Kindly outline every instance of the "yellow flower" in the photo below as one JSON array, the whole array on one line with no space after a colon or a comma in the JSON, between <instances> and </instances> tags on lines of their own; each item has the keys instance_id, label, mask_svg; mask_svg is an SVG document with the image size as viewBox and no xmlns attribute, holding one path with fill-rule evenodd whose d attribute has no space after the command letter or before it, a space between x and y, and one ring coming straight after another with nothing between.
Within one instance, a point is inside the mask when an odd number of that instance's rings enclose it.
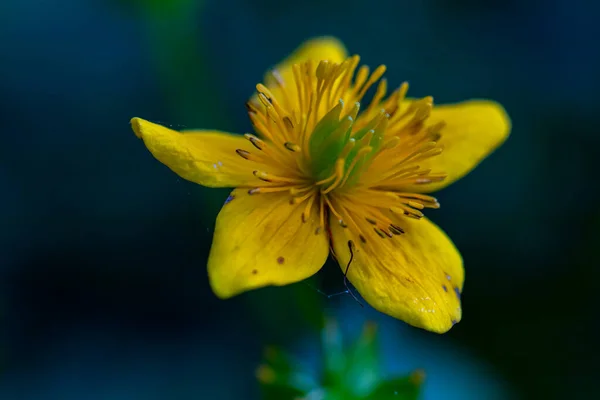
<instances>
[{"instance_id":1,"label":"yellow flower","mask_svg":"<svg viewBox=\"0 0 600 400\"><path fill-rule=\"evenodd\" d=\"M439 333L445 332L461 319L460 294L463 286L464 274L461 256L447 235L423 215L423 209L440 207L437 199L427 194L442 188L462 177L505 140L510 130L510 122L503 108L495 102L480 100L433 107L433 98L405 99L408 86L406 82L388 96L384 65L369 73L368 67L359 65L359 56L347 57L345 47L334 38L319 38L307 42L268 74L246 106L256 134L240 136L217 131L177 131L137 118L131 120L133 130L155 157L184 179L209 187L235 187L218 216L208 263L210 285L217 296L227 298L248 290L269 285L284 285L303 280L316 273L326 261L330 248L349 279L365 300L378 310L415 326ZM360 104L367 90L374 87L374 97L366 108Z\"/></svg>"}]
</instances>

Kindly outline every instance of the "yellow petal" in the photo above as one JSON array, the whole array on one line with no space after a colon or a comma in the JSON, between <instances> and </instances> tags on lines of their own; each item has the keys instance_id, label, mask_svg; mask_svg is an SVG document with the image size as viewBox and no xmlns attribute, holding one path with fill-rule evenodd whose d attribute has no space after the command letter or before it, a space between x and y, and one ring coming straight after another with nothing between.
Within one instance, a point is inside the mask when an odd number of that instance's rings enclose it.
<instances>
[{"instance_id":1,"label":"yellow petal","mask_svg":"<svg viewBox=\"0 0 600 400\"><path fill-rule=\"evenodd\" d=\"M445 173L449 176L441 182L424 185L415 185L404 190L418 192L432 192L447 186L465 175L481 162L484 158L505 141L510 132L511 122L504 108L499 104L491 101L479 100L474 100L461 103L437 106L433 108L428 124L434 124L442 120L446 122L446 126L442 129L439 143L444 150L440 155L428 159L419 164L422 169L431 169L435 173Z\"/></svg>"},{"instance_id":2,"label":"yellow petal","mask_svg":"<svg viewBox=\"0 0 600 400\"><path fill-rule=\"evenodd\" d=\"M208 261L208 271L210 284L216 295L221 298L227 298L248 290L270 285L280 286L300 281L311 276L319 270L326 260L329 251L327 235L323 232L314 234L320 222L316 207L312 207L312 212L304 223L301 216L306 204L293 205L289 203L290 196L286 192L249 195L246 190L238 189L232 192L230 197L219 214L217 219L213 242Z\"/></svg>"},{"instance_id":3,"label":"yellow petal","mask_svg":"<svg viewBox=\"0 0 600 400\"><path fill-rule=\"evenodd\" d=\"M157 159L183 178L201 185L211 187L223 187L252 186L259 182L252 173L254 169L261 169L257 163L242 158L236 152L236 148L252 152L257 150L244 137L217 131L190 131L178 132L157 124L138 118L133 118L130 123L137 137L141 138L148 149Z\"/></svg>"},{"instance_id":4,"label":"yellow petal","mask_svg":"<svg viewBox=\"0 0 600 400\"><path fill-rule=\"evenodd\" d=\"M349 239L355 243L353 259L348 270L348 278L366 301L377 310L406 322L416 327L443 334L461 319L460 294L463 286L464 274L462 259L452 242L435 224L424 218L420 220L405 218L399 226L404 230L405 234L384 239L375 234L372 226L358 216L351 216L359 225L366 240L364 244L357 238L352 236L350 229L342 227L333 220L331 224L333 250L344 272L350 259Z\"/></svg>"}]
</instances>

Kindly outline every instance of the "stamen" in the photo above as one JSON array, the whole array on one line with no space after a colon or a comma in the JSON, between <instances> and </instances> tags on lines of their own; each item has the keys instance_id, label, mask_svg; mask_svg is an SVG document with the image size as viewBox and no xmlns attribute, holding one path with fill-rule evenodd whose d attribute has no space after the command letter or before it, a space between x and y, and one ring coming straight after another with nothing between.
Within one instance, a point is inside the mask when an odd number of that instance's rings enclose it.
<instances>
[{"instance_id":1,"label":"stamen","mask_svg":"<svg viewBox=\"0 0 600 400\"><path fill-rule=\"evenodd\" d=\"M392 136L394 137L387 138L382 146L381 151L388 150L390 150L396 148L400 142L400 138L396 137L398 136Z\"/></svg>"},{"instance_id":2,"label":"stamen","mask_svg":"<svg viewBox=\"0 0 600 400\"><path fill-rule=\"evenodd\" d=\"M301 217L303 223L306 223L310 214L311 210L316 198L315 193L316 195L316 192L313 192L309 193L300 200L295 203L299 204L305 200L308 199L307 205L306 206L303 212Z\"/></svg>"},{"instance_id":3,"label":"stamen","mask_svg":"<svg viewBox=\"0 0 600 400\"><path fill-rule=\"evenodd\" d=\"M311 197L313 197L313 193L308 193L303 196L299 197L292 197L289 202L291 204L289 205L294 205L299 204L303 202L307 199Z\"/></svg>"},{"instance_id":4,"label":"stamen","mask_svg":"<svg viewBox=\"0 0 600 400\"><path fill-rule=\"evenodd\" d=\"M386 79L382 79L379 83L374 96L369 106L365 112L366 116L369 116L375 109L378 106L385 95L387 91L387 81Z\"/></svg>"},{"instance_id":5,"label":"stamen","mask_svg":"<svg viewBox=\"0 0 600 400\"><path fill-rule=\"evenodd\" d=\"M403 118L407 114L401 112L402 107L402 103L404 100L409 87L408 82L403 82L401 86L392 94L384 104L384 108L392 115L392 120L396 121Z\"/></svg>"},{"instance_id":6,"label":"stamen","mask_svg":"<svg viewBox=\"0 0 600 400\"><path fill-rule=\"evenodd\" d=\"M245 138L249 140L258 150L263 150L264 144L264 142L255 136L251 134L246 133L245 135L244 133Z\"/></svg>"},{"instance_id":7,"label":"stamen","mask_svg":"<svg viewBox=\"0 0 600 400\"><path fill-rule=\"evenodd\" d=\"M373 229L381 238L385 239L387 237L383 231L377 228L373 228Z\"/></svg>"},{"instance_id":8,"label":"stamen","mask_svg":"<svg viewBox=\"0 0 600 400\"><path fill-rule=\"evenodd\" d=\"M327 188L326 189L321 191L322 194L325 195L329 193L333 190L338 187L340 183L344 176L344 168L345 160L343 159L339 159L336 161L335 168L335 179L331 185Z\"/></svg>"},{"instance_id":9,"label":"stamen","mask_svg":"<svg viewBox=\"0 0 600 400\"><path fill-rule=\"evenodd\" d=\"M287 116L286 115L283 119L284 124L286 127L289 133L292 134L294 133L294 125L291 119Z\"/></svg>"},{"instance_id":10,"label":"stamen","mask_svg":"<svg viewBox=\"0 0 600 400\"><path fill-rule=\"evenodd\" d=\"M444 181L443 180L447 177L447 174L439 174L435 176L429 175L425 178L419 178L414 181L414 183L419 184L425 184Z\"/></svg>"},{"instance_id":11,"label":"stamen","mask_svg":"<svg viewBox=\"0 0 600 400\"><path fill-rule=\"evenodd\" d=\"M296 144L289 142L285 142L287 143L284 143L285 148L293 152L299 152L302 150L300 146Z\"/></svg>"},{"instance_id":12,"label":"stamen","mask_svg":"<svg viewBox=\"0 0 600 400\"><path fill-rule=\"evenodd\" d=\"M248 194L252 195L257 194L261 194L279 192L285 191L289 190L289 186L274 186L270 187L261 187L253 188L248 190Z\"/></svg>"},{"instance_id":13,"label":"stamen","mask_svg":"<svg viewBox=\"0 0 600 400\"><path fill-rule=\"evenodd\" d=\"M236 149L237 154L242 158L264 164L253 171L254 176L266 183L264 187L249 188L249 194L289 192L291 204L303 204L302 221L307 223L313 207L318 207L319 220L315 235L326 230L329 219L352 231L356 243L366 243L368 237L390 238L403 234L401 218L422 218L424 208L439 208L439 202L432 196L411 193L404 188L413 185L424 185L443 180L447 175L422 166L422 162L443 153L439 142L445 123L439 122L426 126L433 107L433 97L426 97L412 101L408 107L403 106L409 85L405 82L387 97L388 83L383 77L386 68L383 64L372 71L366 66L359 67L359 56L351 56L340 64L325 60L316 63L311 60L292 66L293 82L285 82L277 70L272 71L267 80L269 87L258 83L256 97L247 104L248 113L258 135L248 134L244 135L259 152ZM369 105L361 111L360 100L376 85L375 93Z\"/></svg>"},{"instance_id":14,"label":"stamen","mask_svg":"<svg viewBox=\"0 0 600 400\"><path fill-rule=\"evenodd\" d=\"M346 222L346 227L349 227L350 231L358 235L362 243L366 243L366 238L361 234L361 230L358 224L354 219L347 209L348 202L343 202L343 206L339 198L334 198L330 204L331 209L335 210L332 205L335 201L335 206L339 209L339 213L335 212L333 213L339 218L337 219Z\"/></svg>"},{"instance_id":15,"label":"stamen","mask_svg":"<svg viewBox=\"0 0 600 400\"><path fill-rule=\"evenodd\" d=\"M268 166L285 172L290 175L297 176L300 174L295 164L290 164L294 161L286 157L287 155L272 145L270 145L251 134L245 134L244 136L252 143L255 148L261 150L262 156L255 155L240 149L242 153L238 152L239 155L246 159L250 159L254 161L258 161Z\"/></svg>"},{"instance_id":16,"label":"stamen","mask_svg":"<svg viewBox=\"0 0 600 400\"><path fill-rule=\"evenodd\" d=\"M273 80L277 86L282 96L283 103L286 107L285 108L289 110L293 108L293 104L289 95L289 93L285 85L283 78L277 70L271 70L271 76Z\"/></svg>"},{"instance_id":17,"label":"stamen","mask_svg":"<svg viewBox=\"0 0 600 400\"><path fill-rule=\"evenodd\" d=\"M330 103L334 99L342 97L344 93L348 93L350 86L352 78L360 60L360 56L355 55L343 62L341 67L342 71L342 78L336 90L330 94Z\"/></svg>"},{"instance_id":18,"label":"stamen","mask_svg":"<svg viewBox=\"0 0 600 400\"><path fill-rule=\"evenodd\" d=\"M303 115L306 112L305 103L303 100L303 92L301 82L301 66L298 64L294 64L292 68L297 93L298 97L298 103L300 111Z\"/></svg>"},{"instance_id":19,"label":"stamen","mask_svg":"<svg viewBox=\"0 0 600 400\"><path fill-rule=\"evenodd\" d=\"M336 175L334 174L325 179L317 182L314 184L317 186L321 186L331 182L336 178Z\"/></svg>"},{"instance_id":20,"label":"stamen","mask_svg":"<svg viewBox=\"0 0 600 400\"><path fill-rule=\"evenodd\" d=\"M425 208L423 204L413 201L408 201L408 205L413 208L419 209L421 210Z\"/></svg>"},{"instance_id":21,"label":"stamen","mask_svg":"<svg viewBox=\"0 0 600 400\"><path fill-rule=\"evenodd\" d=\"M388 230L390 225L394 225L394 221L382 213L376 202L374 202L369 205L365 204L360 206L356 203L358 199L351 195L344 196L344 204L346 209L358 215L363 215L366 222L375 226L374 228L387 237L393 237L394 232ZM356 228L360 231L360 228ZM396 232L400 232L397 229Z\"/></svg>"},{"instance_id":22,"label":"stamen","mask_svg":"<svg viewBox=\"0 0 600 400\"><path fill-rule=\"evenodd\" d=\"M370 87L382 77L386 70L386 66L385 65L381 65L375 69L371 75L369 79L361 89L358 95L358 99L362 99L362 98Z\"/></svg>"},{"instance_id":23,"label":"stamen","mask_svg":"<svg viewBox=\"0 0 600 400\"><path fill-rule=\"evenodd\" d=\"M354 98L358 98L357 94L360 89L367 79L370 71L369 67L365 65L364 65L359 68L359 69L357 73L353 87L353 91L351 96Z\"/></svg>"},{"instance_id":24,"label":"stamen","mask_svg":"<svg viewBox=\"0 0 600 400\"><path fill-rule=\"evenodd\" d=\"M316 230L315 234L319 234L325 227L325 200L323 195L319 195L319 214L320 222L319 226Z\"/></svg>"},{"instance_id":25,"label":"stamen","mask_svg":"<svg viewBox=\"0 0 600 400\"><path fill-rule=\"evenodd\" d=\"M289 191L291 196L296 196L309 190L313 190L314 188L315 187L311 184L308 185L303 187L297 188L299 187L291 187Z\"/></svg>"},{"instance_id":26,"label":"stamen","mask_svg":"<svg viewBox=\"0 0 600 400\"><path fill-rule=\"evenodd\" d=\"M299 178L283 177L270 174L263 171L255 170L253 172L254 176L266 182L283 183L305 183L308 181L305 179Z\"/></svg>"},{"instance_id":27,"label":"stamen","mask_svg":"<svg viewBox=\"0 0 600 400\"><path fill-rule=\"evenodd\" d=\"M261 84L258 84L256 87L258 94L259 98L268 109L272 106L275 111L280 118L283 119L287 118L287 113L281 106L278 102L276 98L268 88Z\"/></svg>"},{"instance_id":28,"label":"stamen","mask_svg":"<svg viewBox=\"0 0 600 400\"><path fill-rule=\"evenodd\" d=\"M248 151L240 149L236 149L236 153L243 158L247 160L250 160L250 153Z\"/></svg>"},{"instance_id":29,"label":"stamen","mask_svg":"<svg viewBox=\"0 0 600 400\"><path fill-rule=\"evenodd\" d=\"M406 205L402 204L399 204L395 207L391 207L389 210L398 215L402 215L415 218L417 219L421 219L424 215L421 211L417 210L414 209Z\"/></svg>"},{"instance_id":30,"label":"stamen","mask_svg":"<svg viewBox=\"0 0 600 400\"><path fill-rule=\"evenodd\" d=\"M422 194L410 193L397 192L395 193L402 201L402 199L410 201L410 199L419 200L419 202L423 204L429 208L439 208L440 206L438 200L434 197Z\"/></svg>"},{"instance_id":31,"label":"stamen","mask_svg":"<svg viewBox=\"0 0 600 400\"><path fill-rule=\"evenodd\" d=\"M343 221L343 219L341 215L337 212L328 196L321 195L321 198L323 198L325 202L326 203L327 203L329 211L339 220L337 221Z\"/></svg>"},{"instance_id":32,"label":"stamen","mask_svg":"<svg viewBox=\"0 0 600 400\"><path fill-rule=\"evenodd\" d=\"M391 224L390 224L388 228L393 234L398 235L404 234L405 232L403 229L395 225Z\"/></svg>"}]
</instances>

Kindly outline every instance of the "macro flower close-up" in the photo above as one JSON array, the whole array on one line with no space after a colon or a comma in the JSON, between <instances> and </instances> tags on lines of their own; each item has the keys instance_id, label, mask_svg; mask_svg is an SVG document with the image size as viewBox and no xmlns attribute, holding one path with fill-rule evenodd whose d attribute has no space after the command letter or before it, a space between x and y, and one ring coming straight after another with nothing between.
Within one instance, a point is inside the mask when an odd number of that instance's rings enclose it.
<instances>
[{"instance_id":1,"label":"macro flower close-up","mask_svg":"<svg viewBox=\"0 0 600 400\"><path fill-rule=\"evenodd\" d=\"M138 118L131 119L132 128L154 157L183 178L206 187L234 187L217 218L208 264L209 281L214 293L221 298L229 298L245 291L270 285L280 286L304 280L319 271L331 251L347 278L369 304L377 310L415 326L439 333L447 332L462 316L460 299L465 275L461 255L447 235L424 215L440 207L440 200L430 195L463 177L506 139L510 131L510 120L502 106L490 100L471 100L456 104L434 105L433 97L411 98L408 94L408 84L390 85L383 76L387 68L382 65L372 70L361 64L359 56L349 56L343 44L335 38L325 37L307 41L289 57L269 71L245 106L255 131L242 136L215 130L179 131Z\"/></svg>"},{"instance_id":2,"label":"macro flower close-up","mask_svg":"<svg viewBox=\"0 0 600 400\"><path fill-rule=\"evenodd\" d=\"M600 256L600 187L597 182L596 87L600 57L594 57L600 2L473 1L469 0L394 1L152 0L30 1L2 2L0 85L3 141L0 150L0 372L0 400L208 399L213 400L552 400L600 398L592 354L596 344L595 262Z\"/></svg>"}]
</instances>

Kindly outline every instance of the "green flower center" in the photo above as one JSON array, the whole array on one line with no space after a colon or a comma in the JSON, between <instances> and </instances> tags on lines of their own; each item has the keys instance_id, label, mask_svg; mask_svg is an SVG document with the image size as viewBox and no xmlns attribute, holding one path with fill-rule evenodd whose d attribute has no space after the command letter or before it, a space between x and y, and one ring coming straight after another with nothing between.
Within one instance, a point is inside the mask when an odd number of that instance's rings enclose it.
<instances>
[{"instance_id":1,"label":"green flower center","mask_svg":"<svg viewBox=\"0 0 600 400\"><path fill-rule=\"evenodd\" d=\"M383 110L364 127L357 127L355 123L360 106L360 102L355 102L354 106L346 116L340 116L345 106L342 99L338 104L329 111L316 125L310 138L308 145L309 149L311 174L317 185L322 186L324 190L328 191L345 186L351 186L357 182L361 172L367 168L382 147L386 127L389 116Z\"/></svg>"},{"instance_id":2,"label":"green flower center","mask_svg":"<svg viewBox=\"0 0 600 400\"><path fill-rule=\"evenodd\" d=\"M316 67L310 60L293 66L293 79L284 80L275 70L267 86L258 83L256 96L247 105L249 116L259 137L246 133L247 138L259 152L237 149L240 157L254 162L253 176L262 181L247 191L252 195L264 193L288 192L291 205L303 205L302 221L306 222L318 215L316 234L324 231L328 220L333 220L354 232L361 242L365 242L364 231L371 229L381 238L389 238L404 233L397 223L399 218L409 217L418 219L423 217L422 209L439 207L437 200L431 196L414 194L403 189L407 186L427 184L443 180L446 176L420 167L420 161L440 154L442 150L437 144L443 124L425 125L433 105L433 98L427 97L404 104L408 84L404 83L386 99L387 83L382 77L386 67L380 66L371 73L366 65L357 69L359 58L355 55L338 64L321 60ZM369 88L378 83L370 104L362 110L360 102ZM350 216L357 213L363 216L368 226Z\"/></svg>"}]
</instances>

